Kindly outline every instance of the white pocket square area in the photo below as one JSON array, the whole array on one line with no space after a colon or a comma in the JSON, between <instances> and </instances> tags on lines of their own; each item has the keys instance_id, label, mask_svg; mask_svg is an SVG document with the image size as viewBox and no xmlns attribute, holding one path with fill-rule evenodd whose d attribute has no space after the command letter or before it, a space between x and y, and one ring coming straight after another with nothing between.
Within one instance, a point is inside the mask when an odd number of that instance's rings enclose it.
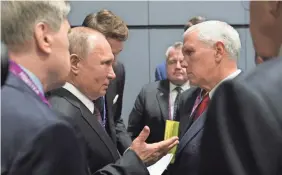
<instances>
[{"instance_id":1,"label":"white pocket square area","mask_svg":"<svg viewBox=\"0 0 282 175\"><path fill-rule=\"evenodd\" d=\"M113 100L113 104L115 104L116 103L119 96L118 93Z\"/></svg>"}]
</instances>

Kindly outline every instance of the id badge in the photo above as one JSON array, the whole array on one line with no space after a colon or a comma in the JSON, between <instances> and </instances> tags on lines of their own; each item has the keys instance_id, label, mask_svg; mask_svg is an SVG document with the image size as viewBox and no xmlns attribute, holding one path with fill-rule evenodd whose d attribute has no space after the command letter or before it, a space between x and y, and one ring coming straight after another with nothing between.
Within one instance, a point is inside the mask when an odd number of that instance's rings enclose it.
<instances>
[{"instance_id":1,"label":"id badge","mask_svg":"<svg viewBox=\"0 0 282 175\"><path fill-rule=\"evenodd\" d=\"M179 124L181 124L177 121L170 120L166 120L165 134L164 139L165 140L170 138L174 136L177 136L178 138L179 132ZM175 159L175 155L177 147L178 146L174 146L169 152L169 153L173 154L173 157L170 163L174 163Z\"/></svg>"}]
</instances>

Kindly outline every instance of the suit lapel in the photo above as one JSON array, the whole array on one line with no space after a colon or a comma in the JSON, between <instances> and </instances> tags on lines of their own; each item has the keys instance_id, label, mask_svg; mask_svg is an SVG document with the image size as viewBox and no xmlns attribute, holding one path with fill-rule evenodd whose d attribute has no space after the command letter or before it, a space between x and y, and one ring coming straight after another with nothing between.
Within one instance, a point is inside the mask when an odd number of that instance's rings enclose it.
<instances>
[{"instance_id":1,"label":"suit lapel","mask_svg":"<svg viewBox=\"0 0 282 175\"><path fill-rule=\"evenodd\" d=\"M60 92L56 92L61 96L65 96L71 104L80 109L82 117L86 120L86 121L92 128L97 134L100 138L102 142L104 142L105 145L111 153L114 159L118 158L119 156L117 152L117 150L115 146L110 138L107 134L107 133L101 125L94 116L82 102L71 93L63 88L60 88Z\"/></svg>"},{"instance_id":2,"label":"suit lapel","mask_svg":"<svg viewBox=\"0 0 282 175\"><path fill-rule=\"evenodd\" d=\"M157 97L158 102L164 121L169 119L169 109L168 111L169 107L169 81L167 80L163 80L159 82L158 90L159 90L156 95Z\"/></svg>"},{"instance_id":3,"label":"suit lapel","mask_svg":"<svg viewBox=\"0 0 282 175\"><path fill-rule=\"evenodd\" d=\"M177 152L176 154L180 154L180 153L183 149L199 131L204 128L204 124L206 119L206 109L201 116L193 123L192 124L190 128L185 132L181 140L180 139L180 143L178 147Z\"/></svg>"},{"instance_id":4,"label":"suit lapel","mask_svg":"<svg viewBox=\"0 0 282 175\"><path fill-rule=\"evenodd\" d=\"M192 110L193 107L197 97L201 89L199 88L194 88L190 90L189 89L190 93L183 97L185 102L183 107L183 105L182 105L179 110L183 111L180 115L180 138L182 138L185 133L191 125L192 123L193 122L191 117L190 117Z\"/></svg>"}]
</instances>

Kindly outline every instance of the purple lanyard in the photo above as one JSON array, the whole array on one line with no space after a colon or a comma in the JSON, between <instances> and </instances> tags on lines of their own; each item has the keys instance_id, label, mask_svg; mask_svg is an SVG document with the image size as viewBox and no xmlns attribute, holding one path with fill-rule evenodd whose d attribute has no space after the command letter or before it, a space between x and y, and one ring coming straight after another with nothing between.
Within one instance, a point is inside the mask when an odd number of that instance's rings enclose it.
<instances>
[{"instance_id":1,"label":"purple lanyard","mask_svg":"<svg viewBox=\"0 0 282 175\"><path fill-rule=\"evenodd\" d=\"M202 97L205 97L201 95L202 93L202 89L201 91L197 97L193 107L192 110L191 114L190 115L191 118L194 114L194 113L199 105L202 101L204 98Z\"/></svg>"},{"instance_id":2,"label":"purple lanyard","mask_svg":"<svg viewBox=\"0 0 282 175\"><path fill-rule=\"evenodd\" d=\"M106 123L106 110L105 101L105 97L104 96L102 97L103 101L103 116L102 121L102 125L105 129Z\"/></svg>"},{"instance_id":3,"label":"purple lanyard","mask_svg":"<svg viewBox=\"0 0 282 175\"><path fill-rule=\"evenodd\" d=\"M48 101L45 97L40 91L37 86L33 83L29 76L21 69L19 65L14 62L10 60L10 64L9 71L13 73L16 76L22 80L27 85L40 97L42 101L50 107L50 105Z\"/></svg>"}]
</instances>

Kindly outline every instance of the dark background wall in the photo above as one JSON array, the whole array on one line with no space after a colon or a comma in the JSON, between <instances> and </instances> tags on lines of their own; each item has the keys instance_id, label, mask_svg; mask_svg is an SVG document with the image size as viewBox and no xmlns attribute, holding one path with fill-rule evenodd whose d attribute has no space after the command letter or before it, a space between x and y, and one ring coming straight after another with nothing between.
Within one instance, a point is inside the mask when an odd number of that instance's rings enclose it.
<instances>
[{"instance_id":1,"label":"dark background wall","mask_svg":"<svg viewBox=\"0 0 282 175\"><path fill-rule=\"evenodd\" d=\"M128 40L125 44L124 51L119 55L119 59L124 63L126 70L126 81L124 99L123 117L127 125L128 116L132 108L137 95L144 84L154 81L154 72L156 65L164 61L166 48L177 41L182 41L183 26L190 17L201 15L209 19L222 20L227 22L235 27L238 31L241 37L242 47L241 56L238 62L240 68L245 71L254 67L254 52L248 26L249 22L249 6L248 2L242 1L227 2L219 1L214 2L210 1L190 2L192 1L71 1L72 10L69 16L69 19L72 26L81 25L86 15L104 8L111 10L122 18L128 24L130 31Z\"/></svg>"}]
</instances>

